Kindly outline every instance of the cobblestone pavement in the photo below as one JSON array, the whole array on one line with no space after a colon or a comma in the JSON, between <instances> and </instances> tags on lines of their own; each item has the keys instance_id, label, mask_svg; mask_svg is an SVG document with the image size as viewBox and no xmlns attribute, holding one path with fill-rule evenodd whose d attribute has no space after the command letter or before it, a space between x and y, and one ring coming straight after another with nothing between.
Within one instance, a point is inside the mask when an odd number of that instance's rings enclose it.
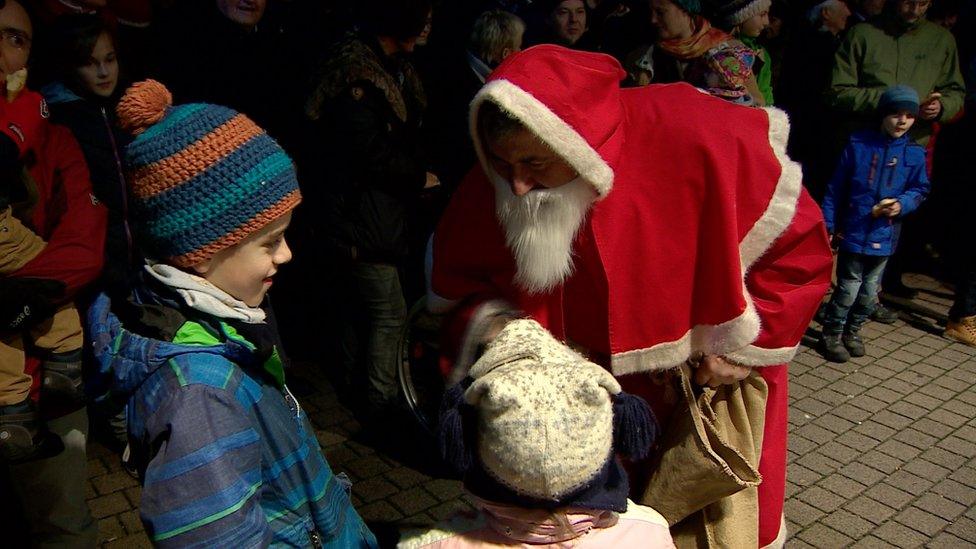
<instances>
[{"instance_id":1,"label":"cobblestone pavement","mask_svg":"<svg viewBox=\"0 0 976 549\"><path fill-rule=\"evenodd\" d=\"M827 363L813 348L803 347L791 366L790 435L786 513L791 537L787 547L976 547L976 350L939 337L942 330L928 319L905 313L893 326L871 323L864 330L868 355L843 365ZM430 454L395 455L363 440L360 426L326 382L307 365L295 371L310 382L308 394L298 397L314 422L320 442L333 469L347 472L354 482L353 501L362 516L386 539L399 527L427 525L467 506L459 482L443 478ZM99 444L91 444L89 467L89 505L99 524L99 537L104 547L149 547L136 512L140 493L136 481L120 469L119 458ZM945 314L951 292L930 279L914 276L909 283L925 289L912 303ZM425 444L418 436L413 451Z\"/></svg>"}]
</instances>

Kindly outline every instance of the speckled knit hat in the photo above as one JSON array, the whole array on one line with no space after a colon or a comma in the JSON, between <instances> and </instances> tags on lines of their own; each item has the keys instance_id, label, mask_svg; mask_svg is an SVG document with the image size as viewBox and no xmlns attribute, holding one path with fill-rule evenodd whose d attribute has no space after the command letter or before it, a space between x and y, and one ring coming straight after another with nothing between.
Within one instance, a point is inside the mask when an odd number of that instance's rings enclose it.
<instances>
[{"instance_id":1,"label":"speckled knit hat","mask_svg":"<svg viewBox=\"0 0 976 549\"><path fill-rule=\"evenodd\" d=\"M643 399L621 392L620 385L608 371L588 361L559 341L534 320L520 319L508 323L470 370L467 389L451 389L470 411L466 429L477 434L471 437L476 447L469 464L457 468L466 470L465 484L475 495L494 501L523 504L528 507L572 505L618 511L626 509L627 481L614 457L615 453L638 457L645 455L658 432L656 421ZM452 429L449 409L441 417L442 436ZM458 455L456 449L445 456L456 467L460 462L449 454ZM456 442L464 437L455 433L449 437Z\"/></svg>"},{"instance_id":2,"label":"speckled knit hat","mask_svg":"<svg viewBox=\"0 0 976 549\"><path fill-rule=\"evenodd\" d=\"M246 116L226 107L202 103L173 106L170 92L159 82L148 80L133 85L126 91L117 108L120 126L136 136L125 151L125 165L141 243L148 257L185 268L209 259L218 251L236 244L288 212L300 202L301 197L292 161L276 142Z\"/></svg>"}]
</instances>

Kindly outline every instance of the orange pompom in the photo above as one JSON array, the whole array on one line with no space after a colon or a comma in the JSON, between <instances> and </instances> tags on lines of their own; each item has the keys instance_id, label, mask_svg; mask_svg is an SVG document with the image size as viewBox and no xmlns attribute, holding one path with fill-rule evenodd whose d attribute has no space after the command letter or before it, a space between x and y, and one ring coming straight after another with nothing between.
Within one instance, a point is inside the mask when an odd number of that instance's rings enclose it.
<instances>
[{"instance_id":1,"label":"orange pompom","mask_svg":"<svg viewBox=\"0 0 976 549\"><path fill-rule=\"evenodd\" d=\"M164 85L157 81L149 79L134 84L127 89L117 106L116 111L121 128L137 136L150 126L162 120L168 108L172 106L173 101L171 93Z\"/></svg>"}]
</instances>

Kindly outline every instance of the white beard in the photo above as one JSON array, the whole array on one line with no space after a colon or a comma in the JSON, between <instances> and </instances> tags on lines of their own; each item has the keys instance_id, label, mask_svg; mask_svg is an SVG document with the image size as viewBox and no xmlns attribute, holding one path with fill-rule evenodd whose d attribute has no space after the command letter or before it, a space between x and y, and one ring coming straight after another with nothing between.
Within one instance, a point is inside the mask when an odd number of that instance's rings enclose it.
<instances>
[{"instance_id":1,"label":"white beard","mask_svg":"<svg viewBox=\"0 0 976 549\"><path fill-rule=\"evenodd\" d=\"M590 184L580 177L558 188L533 190L521 197L514 196L509 183L493 177L495 187L496 215L505 232L507 244L513 254L517 268L515 279L517 285L531 294L547 293L565 280L574 271L572 247L580 227L596 197L596 192Z\"/></svg>"}]
</instances>

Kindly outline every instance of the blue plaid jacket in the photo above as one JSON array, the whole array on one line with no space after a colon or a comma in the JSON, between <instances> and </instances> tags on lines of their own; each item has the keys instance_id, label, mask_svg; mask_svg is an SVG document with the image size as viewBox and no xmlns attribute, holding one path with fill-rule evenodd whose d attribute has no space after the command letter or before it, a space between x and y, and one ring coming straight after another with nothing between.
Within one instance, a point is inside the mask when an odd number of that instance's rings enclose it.
<instances>
[{"instance_id":1,"label":"blue plaid jacket","mask_svg":"<svg viewBox=\"0 0 976 549\"><path fill-rule=\"evenodd\" d=\"M144 478L140 514L152 543L162 547L377 547L376 539L350 504L348 482L334 475L322 455L310 421L285 386L280 388L271 376L263 376L254 346L219 321L215 344L180 344L141 336L126 329L112 311L109 297L100 295L89 311L88 322L98 366L95 385L102 384L103 397L127 404L129 443ZM183 325L182 332L202 333L199 326Z\"/></svg>"}]
</instances>

